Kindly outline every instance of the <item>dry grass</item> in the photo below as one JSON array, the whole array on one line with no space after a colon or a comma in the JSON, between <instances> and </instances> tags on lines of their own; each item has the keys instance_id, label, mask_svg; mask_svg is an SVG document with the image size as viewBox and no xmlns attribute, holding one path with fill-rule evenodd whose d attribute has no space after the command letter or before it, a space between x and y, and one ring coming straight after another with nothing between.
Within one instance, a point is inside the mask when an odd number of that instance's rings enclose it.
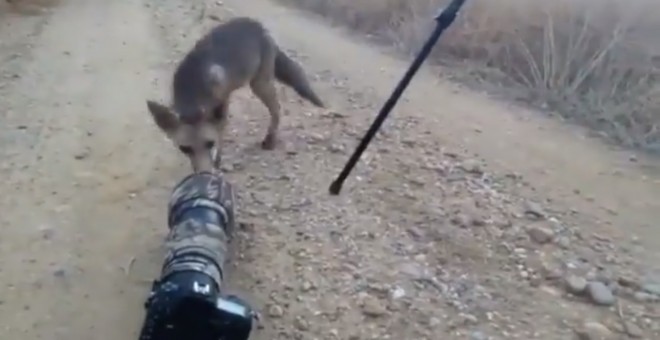
<instances>
[{"instance_id":1,"label":"dry grass","mask_svg":"<svg viewBox=\"0 0 660 340\"><path fill-rule=\"evenodd\" d=\"M564 117L583 124L624 145L660 152L660 81L660 19L660 2L653 0L468 0L458 20L441 40L442 47L436 50L432 58L437 62L457 61L503 75L507 83L523 91L532 103L555 110ZM338 23L379 38L405 52L416 52L427 37L433 24L432 16L446 0L279 0L321 14ZM489 71L478 74L495 74Z\"/></svg>"}]
</instances>

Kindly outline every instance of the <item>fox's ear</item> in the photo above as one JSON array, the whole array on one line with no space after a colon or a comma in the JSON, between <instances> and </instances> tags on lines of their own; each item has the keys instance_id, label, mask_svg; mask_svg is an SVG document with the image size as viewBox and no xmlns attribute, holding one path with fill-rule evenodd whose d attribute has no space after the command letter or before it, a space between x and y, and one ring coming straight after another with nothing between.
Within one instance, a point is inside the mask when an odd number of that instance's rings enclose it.
<instances>
[{"instance_id":1,"label":"fox's ear","mask_svg":"<svg viewBox=\"0 0 660 340\"><path fill-rule=\"evenodd\" d=\"M227 80L227 75L225 69L221 66L217 64L213 64L209 67L207 77L208 75L208 80L210 81L213 86L224 86Z\"/></svg>"},{"instance_id":2,"label":"fox's ear","mask_svg":"<svg viewBox=\"0 0 660 340\"><path fill-rule=\"evenodd\" d=\"M173 132L178 128L179 124L179 120L175 113L167 107L163 105L150 100L147 101L147 106L157 126L166 133L169 134Z\"/></svg>"},{"instance_id":3,"label":"fox's ear","mask_svg":"<svg viewBox=\"0 0 660 340\"><path fill-rule=\"evenodd\" d=\"M228 83L227 74L224 68L217 64L213 64L207 69L206 79L209 85L212 90L215 97L219 98L223 98L228 96L228 92L227 83Z\"/></svg>"}]
</instances>

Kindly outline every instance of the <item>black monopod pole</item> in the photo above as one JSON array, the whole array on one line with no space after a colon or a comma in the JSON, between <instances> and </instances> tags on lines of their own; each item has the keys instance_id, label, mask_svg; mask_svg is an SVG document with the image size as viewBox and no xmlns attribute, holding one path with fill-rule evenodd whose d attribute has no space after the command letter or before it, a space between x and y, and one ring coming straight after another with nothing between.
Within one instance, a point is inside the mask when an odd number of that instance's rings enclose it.
<instances>
[{"instance_id":1,"label":"black monopod pole","mask_svg":"<svg viewBox=\"0 0 660 340\"><path fill-rule=\"evenodd\" d=\"M435 29L420 51L411 65L390 96L381 109L376 118L339 175L331 185L329 189L331 195L338 195L346 179L353 169L371 141L397 102L424 61L428 56L444 31L453 23L458 12L466 0L453 0L449 5L436 16L435 20L437 24Z\"/></svg>"}]
</instances>

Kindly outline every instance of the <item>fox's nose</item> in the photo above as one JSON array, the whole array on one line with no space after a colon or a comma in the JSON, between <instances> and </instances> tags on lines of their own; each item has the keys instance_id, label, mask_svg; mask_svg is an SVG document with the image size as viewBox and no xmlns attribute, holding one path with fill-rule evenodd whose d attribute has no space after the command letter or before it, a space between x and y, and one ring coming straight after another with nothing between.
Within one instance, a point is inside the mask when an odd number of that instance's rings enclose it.
<instances>
[{"instance_id":1,"label":"fox's nose","mask_svg":"<svg viewBox=\"0 0 660 340\"><path fill-rule=\"evenodd\" d=\"M213 167L213 162L210 157L205 157L201 158L202 157L192 160L192 165L193 171L196 173L207 172L213 171L214 165Z\"/></svg>"}]
</instances>

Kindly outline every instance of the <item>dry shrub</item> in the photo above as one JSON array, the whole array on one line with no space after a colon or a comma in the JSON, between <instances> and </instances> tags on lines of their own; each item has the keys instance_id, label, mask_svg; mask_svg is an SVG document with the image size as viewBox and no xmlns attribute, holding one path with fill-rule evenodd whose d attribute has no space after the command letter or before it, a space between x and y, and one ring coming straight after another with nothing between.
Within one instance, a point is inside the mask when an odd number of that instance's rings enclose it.
<instances>
[{"instance_id":1,"label":"dry shrub","mask_svg":"<svg viewBox=\"0 0 660 340\"><path fill-rule=\"evenodd\" d=\"M488 69L494 69L505 75L508 81L519 89L524 89L530 100L536 104L554 109L565 117L583 124L625 145L660 152L660 81L660 19L660 2L653 0L468 0L459 18L443 38L433 55L435 61L462 61ZM447 0L279 0L324 15L335 22L376 37L407 52L417 51L430 32L433 24L432 17Z\"/></svg>"},{"instance_id":2,"label":"dry shrub","mask_svg":"<svg viewBox=\"0 0 660 340\"><path fill-rule=\"evenodd\" d=\"M0 15L5 14L32 15L39 15L44 14L46 9L54 6L58 4L61 0L0 0Z\"/></svg>"}]
</instances>

